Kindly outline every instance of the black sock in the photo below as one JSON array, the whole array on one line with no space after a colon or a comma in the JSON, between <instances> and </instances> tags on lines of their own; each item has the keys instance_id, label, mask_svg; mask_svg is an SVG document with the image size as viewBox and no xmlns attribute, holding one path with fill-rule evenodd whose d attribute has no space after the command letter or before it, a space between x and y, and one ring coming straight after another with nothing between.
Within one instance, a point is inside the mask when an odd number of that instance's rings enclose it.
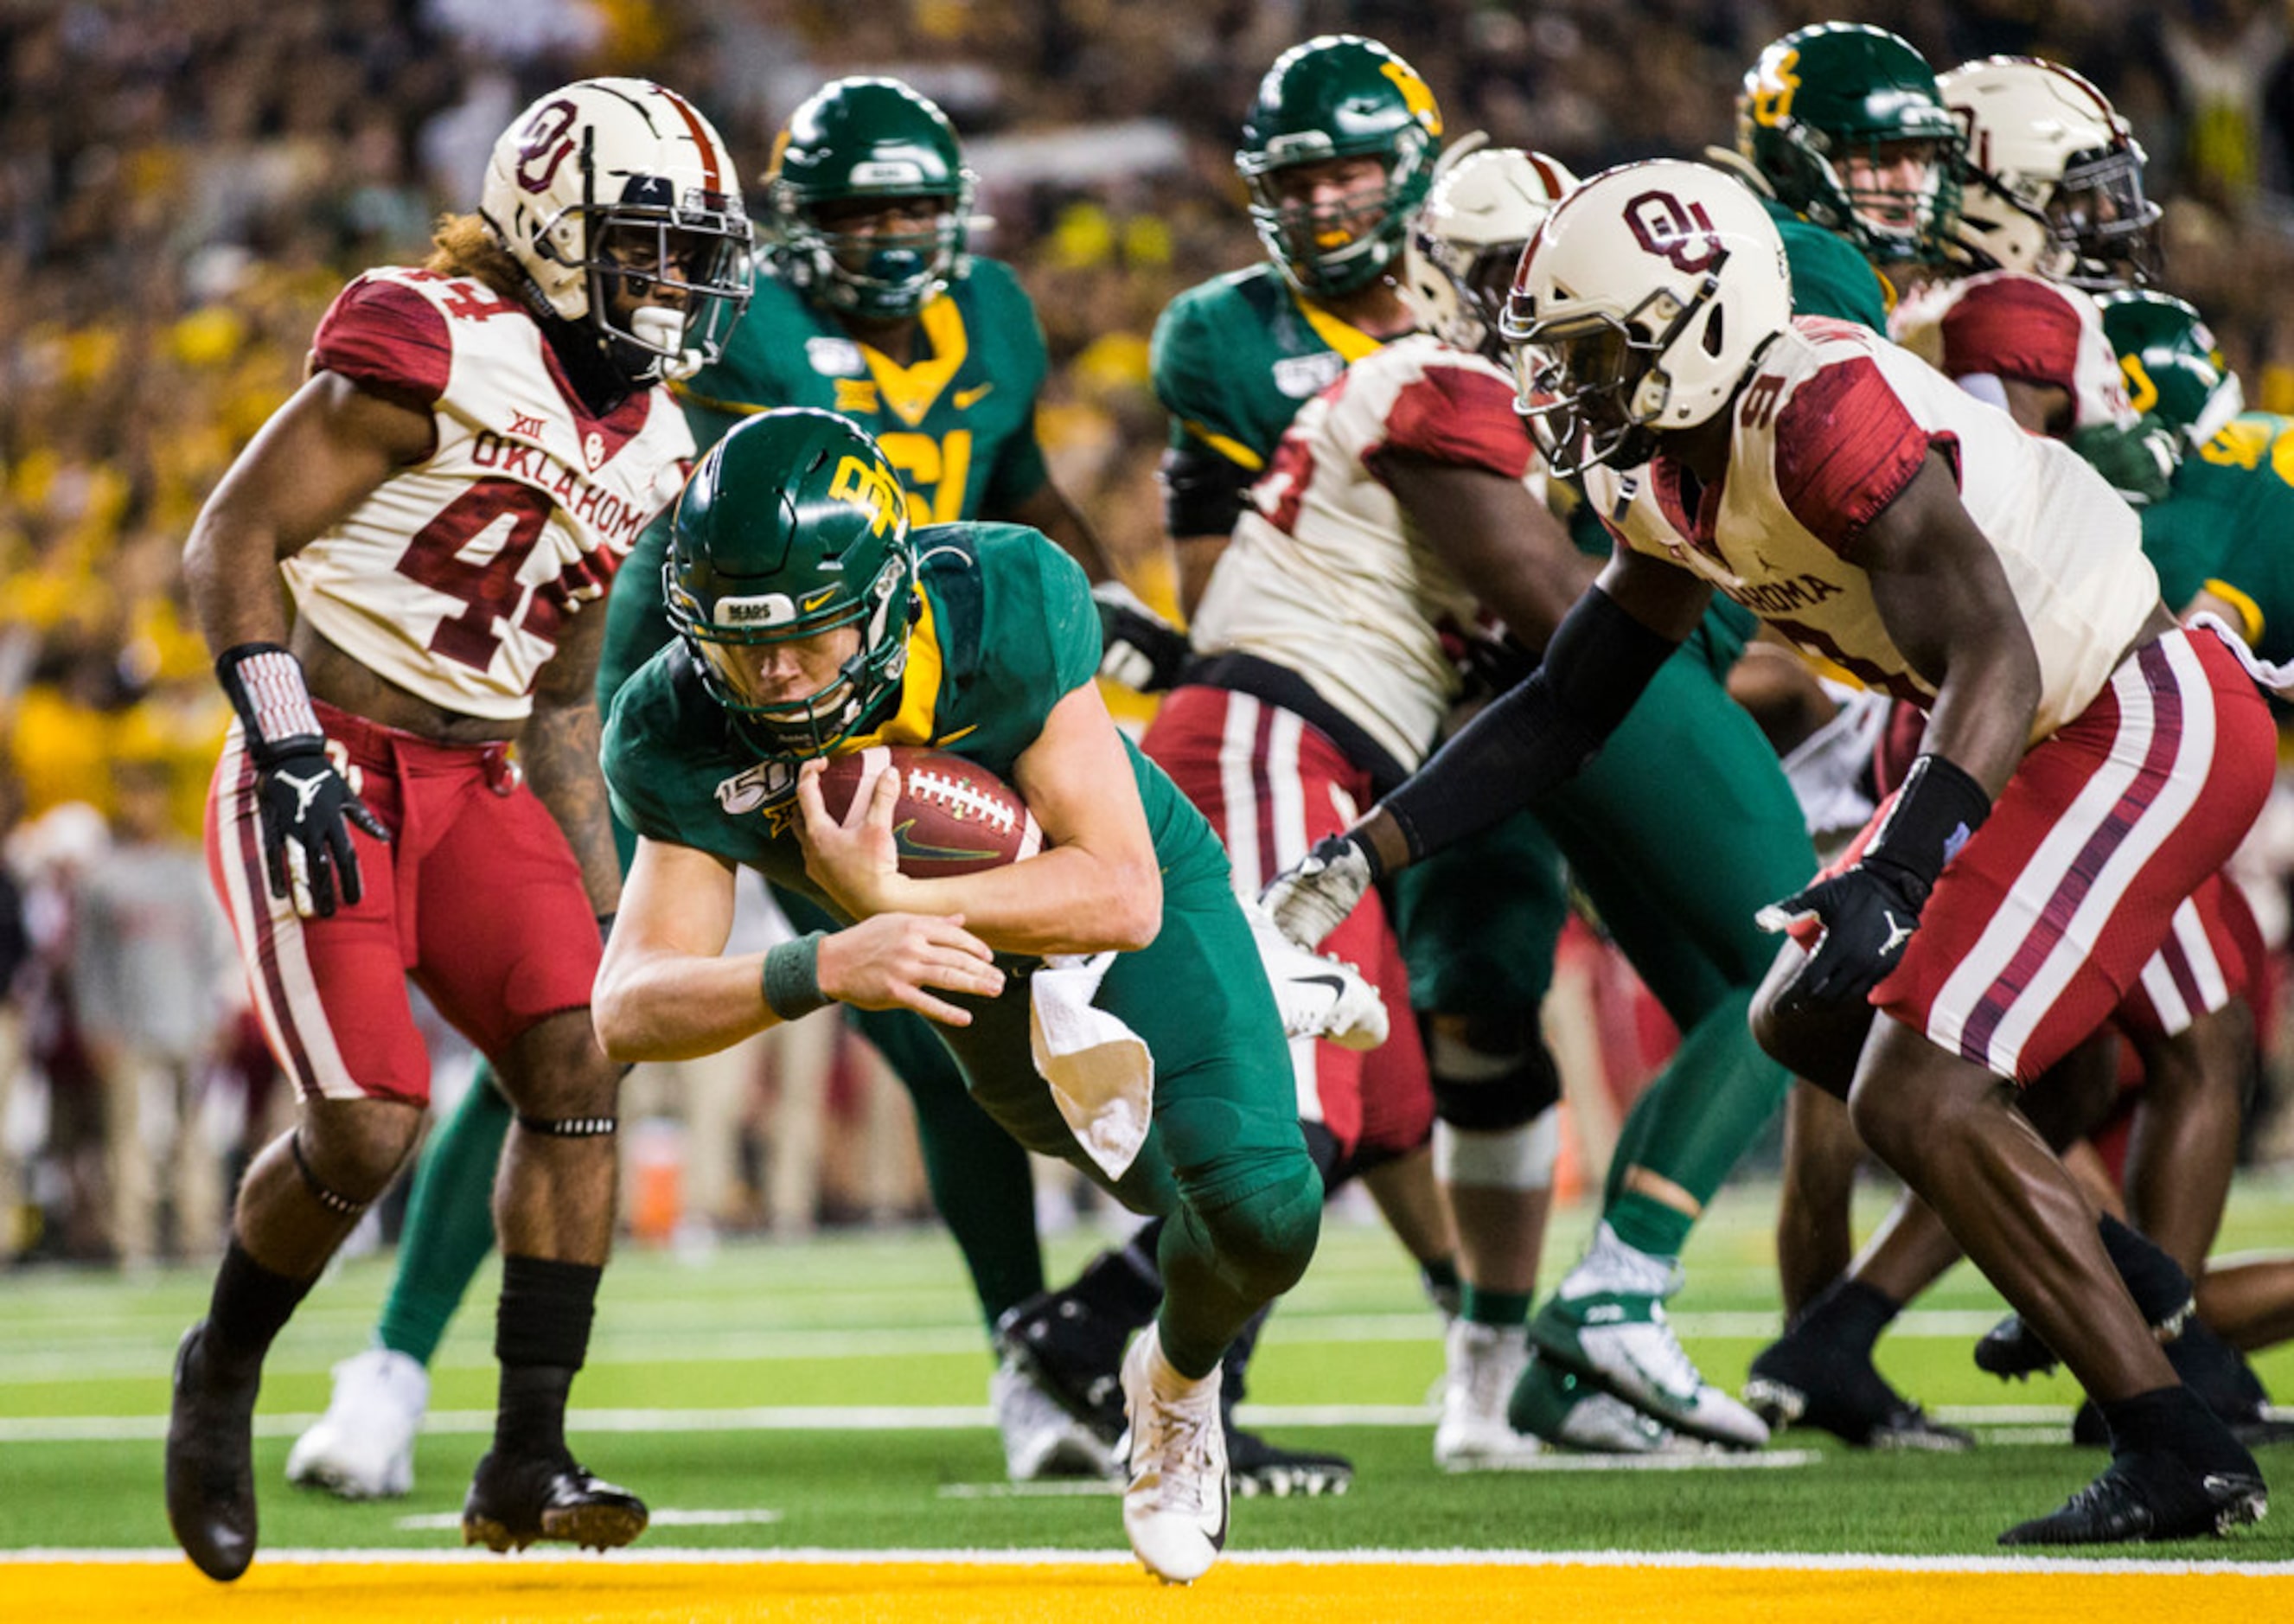
<instances>
[{"instance_id":1,"label":"black sock","mask_svg":"<svg viewBox=\"0 0 2294 1624\"><path fill-rule=\"evenodd\" d=\"M2114 1458L2142 1454L2169 1455L2197 1470L2255 1473L2257 1470L2251 1456L2191 1390L2178 1383L2097 1406L2108 1427Z\"/></svg>"},{"instance_id":2,"label":"black sock","mask_svg":"<svg viewBox=\"0 0 2294 1624\"><path fill-rule=\"evenodd\" d=\"M1878 1289L1851 1277L1836 1280L1804 1309L1793 1328L1796 1332L1822 1337L1829 1343L1868 1357L1879 1335L1899 1313L1901 1306Z\"/></svg>"},{"instance_id":3,"label":"black sock","mask_svg":"<svg viewBox=\"0 0 2294 1624\"><path fill-rule=\"evenodd\" d=\"M1271 1302L1263 1305L1245 1324L1223 1357L1221 1398L1223 1407L1230 1411L1244 1399L1246 1391L1246 1372L1257 1343L1274 1305Z\"/></svg>"},{"instance_id":4,"label":"black sock","mask_svg":"<svg viewBox=\"0 0 2294 1624\"><path fill-rule=\"evenodd\" d=\"M1448 1318L1457 1318L1462 1311L1463 1284L1454 1256L1419 1261L1421 1288L1431 1302Z\"/></svg>"},{"instance_id":5,"label":"black sock","mask_svg":"<svg viewBox=\"0 0 2294 1624\"><path fill-rule=\"evenodd\" d=\"M296 1280L264 1267L248 1253L234 1235L229 1244L213 1290L207 1320L209 1330L203 1342L206 1358L216 1371L242 1377L258 1369L271 1344L315 1281Z\"/></svg>"},{"instance_id":6,"label":"black sock","mask_svg":"<svg viewBox=\"0 0 2294 1624\"><path fill-rule=\"evenodd\" d=\"M2176 1318L2190 1307L2194 1289L2190 1277L2175 1261L2152 1242L2107 1213L2098 1220L2098 1233L2109 1255L2146 1321L2155 1326Z\"/></svg>"},{"instance_id":7,"label":"black sock","mask_svg":"<svg viewBox=\"0 0 2294 1624\"><path fill-rule=\"evenodd\" d=\"M496 1355L502 1367L495 1447L500 1452L548 1457L565 1456L564 1416L574 1375L584 1362L602 1267L507 1254L497 1317Z\"/></svg>"}]
</instances>

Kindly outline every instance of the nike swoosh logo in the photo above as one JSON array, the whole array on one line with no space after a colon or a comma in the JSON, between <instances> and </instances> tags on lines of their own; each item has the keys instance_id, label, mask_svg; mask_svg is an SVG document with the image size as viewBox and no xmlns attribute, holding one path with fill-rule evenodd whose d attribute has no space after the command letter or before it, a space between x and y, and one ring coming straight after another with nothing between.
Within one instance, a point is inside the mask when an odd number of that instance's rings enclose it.
<instances>
[{"instance_id":1,"label":"nike swoosh logo","mask_svg":"<svg viewBox=\"0 0 2294 1624\"><path fill-rule=\"evenodd\" d=\"M1340 977L1335 975L1297 975L1289 978L1293 985L1323 986L1330 989L1334 1000L1343 997L1346 990L1346 983Z\"/></svg>"},{"instance_id":2,"label":"nike swoosh logo","mask_svg":"<svg viewBox=\"0 0 2294 1624\"><path fill-rule=\"evenodd\" d=\"M801 606L802 612L810 613L833 598L838 589L829 588L804 599Z\"/></svg>"},{"instance_id":3,"label":"nike swoosh logo","mask_svg":"<svg viewBox=\"0 0 2294 1624\"><path fill-rule=\"evenodd\" d=\"M994 389L996 386L991 380L969 389L956 391L952 399L953 406L958 410L967 409Z\"/></svg>"}]
</instances>

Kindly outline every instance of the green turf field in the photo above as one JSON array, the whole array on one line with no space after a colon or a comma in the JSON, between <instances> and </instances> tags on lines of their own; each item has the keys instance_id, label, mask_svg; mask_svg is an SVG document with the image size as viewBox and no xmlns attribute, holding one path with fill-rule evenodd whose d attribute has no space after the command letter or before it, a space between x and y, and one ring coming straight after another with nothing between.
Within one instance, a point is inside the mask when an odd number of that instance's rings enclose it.
<instances>
[{"instance_id":1,"label":"green turf field","mask_svg":"<svg viewBox=\"0 0 2294 1624\"><path fill-rule=\"evenodd\" d=\"M608 1273L590 1365L575 1390L575 1444L590 1466L643 1492L655 1510L648 1543L688 1547L908 1549L1121 1547L1113 1500L1100 1493L1010 1491L983 1400L988 1363L951 1244L931 1231L727 1245L703 1258L626 1249ZM1431 1465L1428 1390L1440 1370L1439 1331L1393 1240L1373 1224L1334 1220L1311 1275L1276 1317L1257 1362L1246 1422L1354 1458L1360 1476L1342 1500L1246 1502L1235 1511L1232 1549L1666 1550L1971 1555L1989 1553L2002 1527L2049 1509L2100 1468L2102 1456L2063 1442L2075 1390L2062 1378L2009 1388L1974 1370L1967 1347L2002 1306L1963 1266L1882 1344L1883 1370L1932 1409L1979 1429L1984 1446L1961 1457L1857 1455L1816 1434L1788 1433L1767 1454L1688 1470L1567 1470L1446 1477ZM141 1277L26 1272L0 1285L0 1550L167 1547L159 1484L167 1363L175 1338L205 1302L202 1270ZM258 1416L257 1464L265 1549L450 1546L466 1476L490 1430L492 1272L443 1349L413 1496L403 1502L352 1506L286 1486L281 1467L291 1437L326 1400L329 1364L360 1347L388 1274L386 1259L346 1263L314 1293L274 1351ZM1766 1187L1730 1189L1693 1241L1677 1320L1709 1377L1732 1389L1777 1322ZM2294 1177L2242 1180L2223 1235L2225 1250L2294 1245ZM2294 1498L2274 1518L2231 1540L2103 1555L2261 1562L2294 1561ZM1590 1212L1565 1212L1546 1253L1551 1279L1583 1245ZM2294 1399L2294 1349L2257 1360L2274 1395ZM1062 1278L1098 1239L1079 1234L1053 1244L1052 1269ZM2294 1446L2261 1455L2273 1485L2294 1497Z\"/></svg>"}]
</instances>

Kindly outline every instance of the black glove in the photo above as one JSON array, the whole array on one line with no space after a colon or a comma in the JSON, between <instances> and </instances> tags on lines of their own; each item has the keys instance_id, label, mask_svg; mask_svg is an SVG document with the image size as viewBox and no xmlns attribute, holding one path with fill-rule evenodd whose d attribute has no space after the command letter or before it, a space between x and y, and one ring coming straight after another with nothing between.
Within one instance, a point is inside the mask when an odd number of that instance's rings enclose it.
<instances>
[{"instance_id":1,"label":"black glove","mask_svg":"<svg viewBox=\"0 0 2294 1624\"><path fill-rule=\"evenodd\" d=\"M257 771L256 790L269 889L273 896L291 896L296 911L303 917L331 917L342 904L356 904L363 895L360 867L348 825L354 822L377 839L388 840L388 830L358 796L327 753L325 739L310 704L298 660L276 644L248 644L232 649L217 660L217 675L243 722L248 753Z\"/></svg>"},{"instance_id":2,"label":"black glove","mask_svg":"<svg viewBox=\"0 0 2294 1624\"><path fill-rule=\"evenodd\" d=\"M1978 783L1947 758L1931 754L1918 756L1875 834L1855 864L1761 910L1756 921L1765 931L1780 932L1811 918L1823 926L1823 934L1779 1004L1785 1008L1839 1005L1863 999L1898 965L1916 929L1923 908L1939 876L1987 817L1990 802Z\"/></svg>"},{"instance_id":3,"label":"black glove","mask_svg":"<svg viewBox=\"0 0 2294 1624\"><path fill-rule=\"evenodd\" d=\"M1120 581L1109 580L1091 589L1100 616L1104 649L1098 674L1144 694L1163 691L1175 686L1192 651L1187 634L1157 614Z\"/></svg>"}]
</instances>

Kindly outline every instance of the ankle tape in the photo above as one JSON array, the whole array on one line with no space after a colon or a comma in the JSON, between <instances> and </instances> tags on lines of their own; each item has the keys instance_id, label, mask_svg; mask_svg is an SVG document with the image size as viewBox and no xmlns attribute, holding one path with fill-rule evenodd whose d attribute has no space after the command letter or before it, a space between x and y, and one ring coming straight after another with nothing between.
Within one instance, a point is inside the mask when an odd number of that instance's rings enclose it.
<instances>
[{"instance_id":1,"label":"ankle tape","mask_svg":"<svg viewBox=\"0 0 2294 1624\"><path fill-rule=\"evenodd\" d=\"M289 1134L290 1151L297 1171L311 1194L327 1210L341 1217L354 1218L362 1213L371 1201L353 1199L326 1185L314 1173L301 1145L299 1128Z\"/></svg>"},{"instance_id":2,"label":"ankle tape","mask_svg":"<svg viewBox=\"0 0 2294 1624\"><path fill-rule=\"evenodd\" d=\"M614 1136L617 1131L617 1118L610 1115L543 1120L519 1112L515 1117L517 1125L527 1131L552 1138L576 1139Z\"/></svg>"}]
</instances>

